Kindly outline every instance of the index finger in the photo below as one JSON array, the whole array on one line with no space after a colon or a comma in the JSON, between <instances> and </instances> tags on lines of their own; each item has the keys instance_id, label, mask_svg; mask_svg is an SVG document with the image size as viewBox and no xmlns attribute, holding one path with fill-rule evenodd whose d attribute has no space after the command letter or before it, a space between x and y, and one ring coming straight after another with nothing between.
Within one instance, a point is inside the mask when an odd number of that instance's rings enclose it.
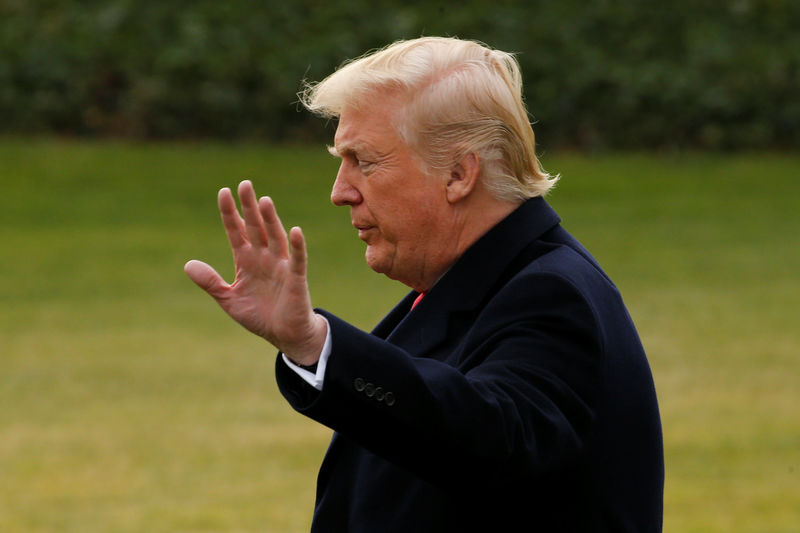
<instances>
[{"instance_id":1,"label":"index finger","mask_svg":"<svg viewBox=\"0 0 800 533\"><path fill-rule=\"evenodd\" d=\"M218 204L223 224L230 243L233 249L239 248L247 244L246 232L243 221L238 211L230 189L226 187L219 191L218 196Z\"/></svg>"}]
</instances>

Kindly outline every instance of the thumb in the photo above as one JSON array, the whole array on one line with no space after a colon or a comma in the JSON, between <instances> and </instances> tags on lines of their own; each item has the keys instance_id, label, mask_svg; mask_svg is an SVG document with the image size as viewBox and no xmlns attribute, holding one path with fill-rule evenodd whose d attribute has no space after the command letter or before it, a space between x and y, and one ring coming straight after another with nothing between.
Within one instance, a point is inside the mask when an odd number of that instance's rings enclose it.
<instances>
[{"instance_id":1,"label":"thumb","mask_svg":"<svg viewBox=\"0 0 800 533\"><path fill-rule=\"evenodd\" d=\"M184 265L184 270L190 279L201 288L215 298L219 295L220 291L227 286L222 277L209 265L203 262L196 260L190 260Z\"/></svg>"}]
</instances>

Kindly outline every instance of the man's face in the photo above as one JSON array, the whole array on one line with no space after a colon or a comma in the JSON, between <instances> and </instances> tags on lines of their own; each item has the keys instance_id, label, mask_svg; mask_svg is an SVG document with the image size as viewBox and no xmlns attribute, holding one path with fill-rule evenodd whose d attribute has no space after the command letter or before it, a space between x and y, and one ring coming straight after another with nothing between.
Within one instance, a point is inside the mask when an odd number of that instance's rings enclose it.
<instances>
[{"instance_id":1,"label":"man's face","mask_svg":"<svg viewBox=\"0 0 800 533\"><path fill-rule=\"evenodd\" d=\"M425 173L419 159L400 137L393 125L393 111L398 107L391 98L359 110L347 109L341 114L332 152L343 159L331 195L332 202L338 206L350 206L352 223L361 239L367 244L366 261L372 269L420 290L429 288L424 284L434 274L438 277L448 265L442 265L442 251L439 241L446 232L447 207L444 175Z\"/></svg>"}]
</instances>

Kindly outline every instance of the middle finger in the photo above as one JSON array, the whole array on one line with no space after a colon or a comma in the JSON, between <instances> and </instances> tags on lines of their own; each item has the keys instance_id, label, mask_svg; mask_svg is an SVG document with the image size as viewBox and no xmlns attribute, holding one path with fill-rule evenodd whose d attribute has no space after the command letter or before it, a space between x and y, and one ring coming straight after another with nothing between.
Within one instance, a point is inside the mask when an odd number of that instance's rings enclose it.
<instances>
[{"instance_id":1,"label":"middle finger","mask_svg":"<svg viewBox=\"0 0 800 533\"><path fill-rule=\"evenodd\" d=\"M265 247L269 244L263 219L258 207L254 189L249 179L241 182L238 188L238 193L241 205L246 231L252 246L261 247Z\"/></svg>"}]
</instances>

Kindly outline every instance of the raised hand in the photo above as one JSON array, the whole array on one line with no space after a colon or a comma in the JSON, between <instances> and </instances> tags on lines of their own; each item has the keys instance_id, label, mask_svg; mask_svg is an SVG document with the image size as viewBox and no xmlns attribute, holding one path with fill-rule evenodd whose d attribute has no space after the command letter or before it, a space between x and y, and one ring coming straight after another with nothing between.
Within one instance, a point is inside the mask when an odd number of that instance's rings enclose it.
<instances>
[{"instance_id":1,"label":"raised hand","mask_svg":"<svg viewBox=\"0 0 800 533\"><path fill-rule=\"evenodd\" d=\"M235 281L230 285L208 264L194 260L188 262L183 269L190 278L216 300L226 313L251 332L264 338L298 364L309 365L316 362L322 349L327 332L325 320L313 312L306 277L307 257L304 237L299 227L292 228L288 238L270 198L266 197L257 200L252 184L243 180L238 189L243 218L239 213L230 189L224 188L219 192L218 203L223 222L233 253L235 268Z\"/></svg>"}]
</instances>

